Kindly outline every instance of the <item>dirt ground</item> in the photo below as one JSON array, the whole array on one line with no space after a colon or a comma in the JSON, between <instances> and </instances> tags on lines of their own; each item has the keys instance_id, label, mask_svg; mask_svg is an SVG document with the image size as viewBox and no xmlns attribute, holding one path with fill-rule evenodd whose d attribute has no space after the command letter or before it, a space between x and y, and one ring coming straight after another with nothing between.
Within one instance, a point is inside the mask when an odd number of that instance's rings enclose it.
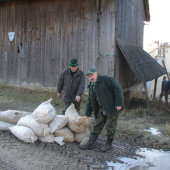
<instances>
[{"instance_id":1,"label":"dirt ground","mask_svg":"<svg viewBox=\"0 0 170 170\"><path fill-rule=\"evenodd\" d=\"M56 143L49 144L40 142L38 141L33 144L24 143L18 139L8 131L0 131L0 170L31 170L29 169L38 170L40 169L45 170L65 170L63 169L72 170L108 169L106 161L111 161L115 162L120 160L117 158L123 156L136 159L136 150L142 147L161 149L166 151L170 151L170 109L162 103L158 102L154 103L150 103L148 108L136 107L129 109L125 109L125 111L121 112L119 116L117 130L113 144L113 149L106 153L99 152L106 140L106 129L104 128L95 145L95 150L80 150L77 143L67 143L63 146L60 146ZM24 88L0 85L0 111L9 110L19 110L32 112L39 104L51 98L53 99L52 104L55 108L58 114L61 114L63 107L62 100L57 98L56 93L52 91L33 90ZM83 96L80 115L84 116L87 96ZM159 129L160 135L153 135L149 132L143 130L148 130L151 128ZM94 118L88 128L92 131L94 120Z\"/></svg>"}]
</instances>

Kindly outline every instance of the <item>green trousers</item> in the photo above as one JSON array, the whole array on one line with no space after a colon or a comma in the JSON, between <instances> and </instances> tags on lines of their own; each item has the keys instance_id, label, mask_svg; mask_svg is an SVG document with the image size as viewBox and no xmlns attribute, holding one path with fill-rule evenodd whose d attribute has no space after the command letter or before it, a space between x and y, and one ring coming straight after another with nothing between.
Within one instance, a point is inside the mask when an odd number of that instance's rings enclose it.
<instances>
[{"instance_id":1,"label":"green trousers","mask_svg":"<svg viewBox=\"0 0 170 170\"><path fill-rule=\"evenodd\" d=\"M107 117L105 114L104 116L102 112L100 112L99 114L98 112L97 118L95 122L94 129L92 133L93 134L99 135L100 134L102 130L106 123L107 137L108 138L114 138L114 137L116 130L117 124L118 114L112 117L108 118Z\"/></svg>"},{"instance_id":2,"label":"green trousers","mask_svg":"<svg viewBox=\"0 0 170 170\"><path fill-rule=\"evenodd\" d=\"M71 102L64 102L64 110L62 111L62 115L65 115L65 113L67 109L71 104ZM77 101L73 102L74 105L76 110L79 112L80 110L80 102L75 102Z\"/></svg>"}]
</instances>

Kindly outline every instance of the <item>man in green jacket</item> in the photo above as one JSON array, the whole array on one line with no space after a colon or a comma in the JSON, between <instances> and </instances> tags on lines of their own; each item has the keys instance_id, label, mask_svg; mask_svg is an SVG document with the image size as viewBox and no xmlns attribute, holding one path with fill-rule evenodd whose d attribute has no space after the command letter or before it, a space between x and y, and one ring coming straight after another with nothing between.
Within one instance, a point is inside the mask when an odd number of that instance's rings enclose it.
<instances>
[{"instance_id":1,"label":"man in green jacket","mask_svg":"<svg viewBox=\"0 0 170 170\"><path fill-rule=\"evenodd\" d=\"M93 111L96 119L93 132L91 134L89 140L86 144L78 146L83 149L90 149L94 148L94 144L96 140L103 128L106 123L107 135L107 141L105 145L100 150L105 152L108 151L113 148L112 147L112 143L116 129L117 123L118 113L124 109L123 98L122 91L120 86L116 80L113 77L105 75L99 75L99 74L96 69L92 68L87 70L87 75L90 81L90 83L88 87L89 89L89 94L86 108L85 119L92 116L91 115Z\"/></svg>"},{"instance_id":2,"label":"man in green jacket","mask_svg":"<svg viewBox=\"0 0 170 170\"><path fill-rule=\"evenodd\" d=\"M78 62L76 58L74 58L70 60L70 65L69 63L70 68L68 68L61 73L58 83L57 88L57 95L59 98L62 97L64 104L64 109L62 113L64 116L66 110L71 104L72 103L74 104L77 111L79 112L80 110L80 104L82 97L82 95L85 89L85 75L78 67ZM62 94L61 96L61 92L63 92Z\"/></svg>"}]
</instances>

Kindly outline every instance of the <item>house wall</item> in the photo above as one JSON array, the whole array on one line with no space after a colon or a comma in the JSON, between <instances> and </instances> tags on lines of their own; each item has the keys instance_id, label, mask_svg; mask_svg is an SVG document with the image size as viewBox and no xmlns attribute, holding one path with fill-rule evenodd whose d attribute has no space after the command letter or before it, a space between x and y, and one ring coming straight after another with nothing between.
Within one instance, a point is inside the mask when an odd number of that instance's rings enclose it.
<instances>
[{"instance_id":1,"label":"house wall","mask_svg":"<svg viewBox=\"0 0 170 170\"><path fill-rule=\"evenodd\" d=\"M157 48L153 50L149 53L154 59L157 55L158 57L158 49Z\"/></svg>"},{"instance_id":2,"label":"house wall","mask_svg":"<svg viewBox=\"0 0 170 170\"><path fill-rule=\"evenodd\" d=\"M144 23L143 23L145 18L144 11L144 7L143 0L117 0L116 7L116 31L115 29L116 34L116 38L120 38L121 39L132 43L141 47L143 47L143 35ZM118 81L121 84L122 88L126 88L131 86L137 83L139 83L136 79L134 74L120 51L117 46L117 48L116 52L118 56L115 59L114 76Z\"/></svg>"},{"instance_id":3,"label":"house wall","mask_svg":"<svg viewBox=\"0 0 170 170\"><path fill-rule=\"evenodd\" d=\"M98 15L98 8L99 0L21 0L23 1L5 2L0 3L0 55L1 53L0 62L0 83L5 84L26 86L33 87L51 87L55 89L60 73L67 68L71 58L77 58L80 65L79 67L85 72L89 68L96 67L101 74L107 74L114 76L114 56L98 56L99 43L100 45L100 53L107 54L115 54L115 0L103 0L101 6L102 13L100 22L97 21ZM13 41L9 41L8 32L15 32L15 37ZM100 31L100 35L99 37L98 27ZM23 49L19 51L19 47ZM98 24L98 23L100 23L100 29Z\"/></svg>"},{"instance_id":4,"label":"house wall","mask_svg":"<svg viewBox=\"0 0 170 170\"><path fill-rule=\"evenodd\" d=\"M170 74L170 47L166 47L165 50L166 48L165 58L165 62L167 70L167 72L169 72Z\"/></svg>"}]
</instances>

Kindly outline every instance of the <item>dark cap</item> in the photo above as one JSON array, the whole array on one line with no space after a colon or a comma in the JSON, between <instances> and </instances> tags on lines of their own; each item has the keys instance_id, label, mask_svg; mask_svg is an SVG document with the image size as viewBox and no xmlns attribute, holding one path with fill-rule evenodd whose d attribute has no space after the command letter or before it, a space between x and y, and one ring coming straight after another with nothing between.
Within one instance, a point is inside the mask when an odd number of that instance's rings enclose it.
<instances>
[{"instance_id":1,"label":"dark cap","mask_svg":"<svg viewBox=\"0 0 170 170\"><path fill-rule=\"evenodd\" d=\"M91 68L87 70L87 72L86 76L91 73L94 73L98 71L94 68Z\"/></svg>"}]
</instances>

